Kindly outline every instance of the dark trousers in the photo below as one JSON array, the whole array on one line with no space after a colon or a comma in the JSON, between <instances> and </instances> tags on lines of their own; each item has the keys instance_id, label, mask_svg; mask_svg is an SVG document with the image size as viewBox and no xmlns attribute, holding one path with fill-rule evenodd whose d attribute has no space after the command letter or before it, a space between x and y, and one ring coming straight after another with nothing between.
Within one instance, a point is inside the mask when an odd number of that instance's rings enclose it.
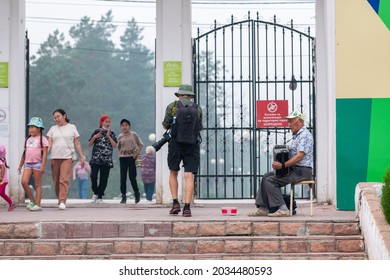
<instances>
[{"instance_id":1,"label":"dark trousers","mask_svg":"<svg viewBox=\"0 0 390 280\"><path fill-rule=\"evenodd\" d=\"M127 172L135 195L139 194L139 190L136 179L137 173L135 162L135 159L132 157L121 157L119 158L120 164L120 188L122 195L122 196L126 196L127 188L126 184L127 182Z\"/></svg>"},{"instance_id":2,"label":"dark trousers","mask_svg":"<svg viewBox=\"0 0 390 280\"><path fill-rule=\"evenodd\" d=\"M92 190L95 195L97 195L100 200L104 195L105 190L107 186L108 179L110 171L110 167L105 165L103 165L91 164L91 172L90 176L91 180ZM99 185L98 182L98 174L100 171L100 176Z\"/></svg>"},{"instance_id":3,"label":"dark trousers","mask_svg":"<svg viewBox=\"0 0 390 280\"><path fill-rule=\"evenodd\" d=\"M264 174L259 187L256 198L256 202L255 202L258 207L269 208L279 207L285 204L284 200L283 195L280 188L290 183L299 181L304 180L312 180L312 168L305 168L294 166L290 167L290 171L288 175L280 177L275 175L273 171Z\"/></svg>"}]
</instances>

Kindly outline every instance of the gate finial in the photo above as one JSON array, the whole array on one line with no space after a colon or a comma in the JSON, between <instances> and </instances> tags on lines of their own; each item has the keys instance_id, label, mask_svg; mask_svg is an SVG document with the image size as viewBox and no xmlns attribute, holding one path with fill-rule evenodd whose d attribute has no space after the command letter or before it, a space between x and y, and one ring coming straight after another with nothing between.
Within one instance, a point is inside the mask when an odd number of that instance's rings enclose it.
<instances>
[{"instance_id":1,"label":"gate finial","mask_svg":"<svg viewBox=\"0 0 390 280\"><path fill-rule=\"evenodd\" d=\"M293 93L295 89L296 91L297 86L297 82L293 74L289 85L289 89L293 91Z\"/></svg>"}]
</instances>

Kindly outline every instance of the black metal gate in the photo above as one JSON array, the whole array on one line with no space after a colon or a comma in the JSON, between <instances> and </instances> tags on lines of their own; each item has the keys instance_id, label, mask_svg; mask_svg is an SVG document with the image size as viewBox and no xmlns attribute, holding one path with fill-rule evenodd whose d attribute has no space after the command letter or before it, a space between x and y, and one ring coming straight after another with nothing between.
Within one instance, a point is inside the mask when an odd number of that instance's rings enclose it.
<instances>
[{"instance_id":1,"label":"black metal gate","mask_svg":"<svg viewBox=\"0 0 390 280\"><path fill-rule=\"evenodd\" d=\"M294 29L292 21L290 26L284 26L276 23L276 16L273 22L268 22L258 19L251 19L248 12L248 19L235 22L232 16L230 24L219 26L214 22L214 29L206 33L198 35L194 40L193 54L194 58L194 82L197 102L202 107L204 116L203 123L200 170L196 177L197 197L203 199L234 199L253 198L263 174L271 169L273 145L283 144L292 137L288 128L256 128L256 100L288 100L289 110L301 110L306 116L305 124L315 137L314 105L315 93L315 53L314 38L310 36L310 28L304 33ZM305 191L301 189L301 197L305 197Z\"/></svg>"}]
</instances>

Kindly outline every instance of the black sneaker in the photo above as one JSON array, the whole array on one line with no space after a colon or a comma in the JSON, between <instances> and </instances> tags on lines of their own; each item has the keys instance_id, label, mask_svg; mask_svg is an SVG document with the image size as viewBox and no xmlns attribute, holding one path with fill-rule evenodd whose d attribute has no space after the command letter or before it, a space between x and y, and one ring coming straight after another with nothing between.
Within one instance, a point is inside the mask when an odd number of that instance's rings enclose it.
<instances>
[{"instance_id":1,"label":"black sneaker","mask_svg":"<svg viewBox=\"0 0 390 280\"><path fill-rule=\"evenodd\" d=\"M183 211L182 216L185 217L191 217L192 216L191 211L191 209L190 208L187 208L183 209Z\"/></svg>"},{"instance_id":2,"label":"black sneaker","mask_svg":"<svg viewBox=\"0 0 390 280\"><path fill-rule=\"evenodd\" d=\"M136 204L140 202L140 193L136 193L135 196L135 202Z\"/></svg>"},{"instance_id":3,"label":"black sneaker","mask_svg":"<svg viewBox=\"0 0 390 280\"><path fill-rule=\"evenodd\" d=\"M180 204L178 203L174 203L171 210L170 210L169 214L173 215L177 215L180 211L181 213Z\"/></svg>"},{"instance_id":4,"label":"black sneaker","mask_svg":"<svg viewBox=\"0 0 390 280\"><path fill-rule=\"evenodd\" d=\"M122 204L126 204L127 201L127 197L126 196L122 196L122 198L120 202Z\"/></svg>"}]
</instances>

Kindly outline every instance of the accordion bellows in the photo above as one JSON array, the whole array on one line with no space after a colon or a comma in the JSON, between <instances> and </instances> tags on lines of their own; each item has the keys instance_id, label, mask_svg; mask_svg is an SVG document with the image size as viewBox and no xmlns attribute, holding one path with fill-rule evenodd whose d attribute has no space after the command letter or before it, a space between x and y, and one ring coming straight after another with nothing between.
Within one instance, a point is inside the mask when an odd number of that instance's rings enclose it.
<instances>
[{"instance_id":1,"label":"accordion bellows","mask_svg":"<svg viewBox=\"0 0 390 280\"><path fill-rule=\"evenodd\" d=\"M273 160L276 161L283 163L289 160L289 149L287 145L275 145L273 151ZM284 176L288 175L289 171L289 169L287 168L282 168L284 169L275 170L275 175L278 176Z\"/></svg>"}]
</instances>

